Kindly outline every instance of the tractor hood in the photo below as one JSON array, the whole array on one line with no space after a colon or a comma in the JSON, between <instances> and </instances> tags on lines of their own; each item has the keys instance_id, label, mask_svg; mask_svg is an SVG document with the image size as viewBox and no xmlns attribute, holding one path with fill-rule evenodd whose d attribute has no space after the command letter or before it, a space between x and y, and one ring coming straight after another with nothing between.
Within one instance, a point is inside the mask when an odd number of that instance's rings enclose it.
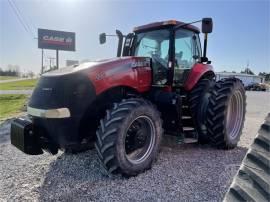
<instances>
[{"instance_id":1,"label":"tractor hood","mask_svg":"<svg viewBox=\"0 0 270 202\"><path fill-rule=\"evenodd\" d=\"M113 72L115 68L124 67L128 68L131 67L135 67L139 65L142 66L150 66L149 61L150 63L150 59L144 60L147 58L141 57L115 57L117 58L106 59L88 62L83 63L79 65L75 65L58 69L47 73L43 74L43 77L54 76L59 76L67 74L71 74L73 73L80 72L89 73L94 71L95 72L99 70L97 69L103 70L109 68Z\"/></svg>"},{"instance_id":2,"label":"tractor hood","mask_svg":"<svg viewBox=\"0 0 270 202\"><path fill-rule=\"evenodd\" d=\"M61 68L61 69L46 73L41 76L29 102L29 107L43 109L63 108L68 107L72 110L76 105L76 111L71 111L72 115L81 114L90 103L95 99L97 95L110 88L127 84L132 87L137 88L138 83L136 74L133 69L139 66L147 66L150 72L150 59L139 57L124 57L122 58L116 58L92 62L88 62L75 66ZM147 80L150 82L151 78Z\"/></svg>"},{"instance_id":3,"label":"tractor hood","mask_svg":"<svg viewBox=\"0 0 270 202\"><path fill-rule=\"evenodd\" d=\"M150 58L144 57L133 57L130 56L126 57L121 57L84 63L82 64L69 67L62 68L58 70L47 73L42 76L42 78L47 79L54 80L55 77L58 80L64 80L60 78L66 77L70 77L78 81L78 77L88 78L88 82L92 83L94 87L95 93L97 95L110 88L118 86L126 86L131 87L140 92L144 91L145 89L140 87L140 86L150 86L152 76L150 64ZM141 84L138 87L138 82ZM139 77L141 80L137 81ZM134 70L138 68L138 70Z\"/></svg>"}]
</instances>

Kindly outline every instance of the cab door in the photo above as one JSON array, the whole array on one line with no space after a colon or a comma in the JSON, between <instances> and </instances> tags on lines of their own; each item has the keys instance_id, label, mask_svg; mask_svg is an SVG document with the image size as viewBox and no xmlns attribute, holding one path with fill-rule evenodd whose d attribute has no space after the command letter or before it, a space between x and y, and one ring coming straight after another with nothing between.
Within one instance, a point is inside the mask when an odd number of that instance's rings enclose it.
<instances>
[{"instance_id":1,"label":"cab door","mask_svg":"<svg viewBox=\"0 0 270 202\"><path fill-rule=\"evenodd\" d=\"M149 31L137 34L135 38L136 38L134 46L134 56L147 57L151 58L152 78L152 85L165 86L168 82L168 66L171 32L169 29L159 29L157 30Z\"/></svg>"},{"instance_id":2,"label":"cab door","mask_svg":"<svg viewBox=\"0 0 270 202\"><path fill-rule=\"evenodd\" d=\"M185 82L192 68L199 60L201 56L201 49L199 41L199 37L198 34L192 31L187 30L183 29L180 29L175 31L175 50L174 55L175 59L174 66L174 77L173 82L175 86L182 86Z\"/></svg>"}]
</instances>

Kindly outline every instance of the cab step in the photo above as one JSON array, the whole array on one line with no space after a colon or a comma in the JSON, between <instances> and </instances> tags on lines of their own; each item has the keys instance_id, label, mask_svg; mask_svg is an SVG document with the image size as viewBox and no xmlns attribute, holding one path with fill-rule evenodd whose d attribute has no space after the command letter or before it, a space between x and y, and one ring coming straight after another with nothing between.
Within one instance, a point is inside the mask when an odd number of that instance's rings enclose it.
<instances>
[{"instance_id":1,"label":"cab step","mask_svg":"<svg viewBox=\"0 0 270 202\"><path fill-rule=\"evenodd\" d=\"M183 131L185 132L186 131L195 131L195 128L193 127L183 127Z\"/></svg>"},{"instance_id":2,"label":"cab step","mask_svg":"<svg viewBox=\"0 0 270 202\"><path fill-rule=\"evenodd\" d=\"M191 144L196 143L199 141L195 138L180 138L176 136L170 135L164 135L164 137L162 141L163 146L167 146L169 147L174 145L185 144Z\"/></svg>"},{"instance_id":3,"label":"cab step","mask_svg":"<svg viewBox=\"0 0 270 202\"><path fill-rule=\"evenodd\" d=\"M182 119L192 119L192 117L190 116L182 116Z\"/></svg>"},{"instance_id":4,"label":"cab step","mask_svg":"<svg viewBox=\"0 0 270 202\"><path fill-rule=\"evenodd\" d=\"M198 141L198 139L196 138L184 138L184 141L182 141L186 144L190 144L199 142Z\"/></svg>"}]
</instances>

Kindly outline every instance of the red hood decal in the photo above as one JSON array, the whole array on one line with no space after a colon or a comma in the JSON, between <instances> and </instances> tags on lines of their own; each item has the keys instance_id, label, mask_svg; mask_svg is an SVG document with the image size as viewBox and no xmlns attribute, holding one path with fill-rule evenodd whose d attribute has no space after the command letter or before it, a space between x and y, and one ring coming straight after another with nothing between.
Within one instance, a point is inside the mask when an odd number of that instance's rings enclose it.
<instances>
[{"instance_id":1,"label":"red hood decal","mask_svg":"<svg viewBox=\"0 0 270 202\"><path fill-rule=\"evenodd\" d=\"M106 68L110 67L112 68L118 66L120 66L131 63L132 59L132 57L124 57L120 58L115 58L100 60L89 62L84 63L74 68L74 71L89 70L93 70L97 68Z\"/></svg>"}]
</instances>

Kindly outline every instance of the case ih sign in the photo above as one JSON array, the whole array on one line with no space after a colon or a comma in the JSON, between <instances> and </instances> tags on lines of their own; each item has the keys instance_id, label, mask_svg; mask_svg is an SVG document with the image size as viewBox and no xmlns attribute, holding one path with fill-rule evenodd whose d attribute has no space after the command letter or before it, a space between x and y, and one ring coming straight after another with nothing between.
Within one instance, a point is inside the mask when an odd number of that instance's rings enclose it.
<instances>
[{"instance_id":1,"label":"case ih sign","mask_svg":"<svg viewBox=\"0 0 270 202\"><path fill-rule=\"evenodd\" d=\"M61 50L70 51L75 51L75 33L73 32L68 32L51 30L43 29L38 29L38 48L45 49Z\"/></svg>"}]
</instances>

